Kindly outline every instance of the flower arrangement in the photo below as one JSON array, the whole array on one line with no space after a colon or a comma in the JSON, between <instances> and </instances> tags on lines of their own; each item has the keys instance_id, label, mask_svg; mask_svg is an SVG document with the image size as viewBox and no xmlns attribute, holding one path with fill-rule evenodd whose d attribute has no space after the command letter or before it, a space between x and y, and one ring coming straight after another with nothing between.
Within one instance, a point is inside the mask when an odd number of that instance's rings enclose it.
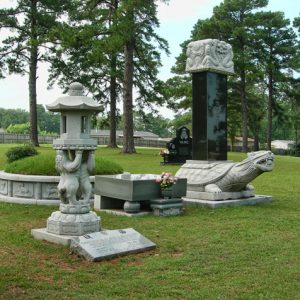
<instances>
[{"instance_id":1,"label":"flower arrangement","mask_svg":"<svg viewBox=\"0 0 300 300\"><path fill-rule=\"evenodd\" d=\"M160 156L164 157L165 156L169 154L169 150L167 149L161 149L160 152Z\"/></svg>"},{"instance_id":2,"label":"flower arrangement","mask_svg":"<svg viewBox=\"0 0 300 300\"><path fill-rule=\"evenodd\" d=\"M164 172L159 176L157 177L156 182L157 183L160 185L161 189L165 189L170 187L177 182L177 178L172 175L172 173Z\"/></svg>"}]
</instances>

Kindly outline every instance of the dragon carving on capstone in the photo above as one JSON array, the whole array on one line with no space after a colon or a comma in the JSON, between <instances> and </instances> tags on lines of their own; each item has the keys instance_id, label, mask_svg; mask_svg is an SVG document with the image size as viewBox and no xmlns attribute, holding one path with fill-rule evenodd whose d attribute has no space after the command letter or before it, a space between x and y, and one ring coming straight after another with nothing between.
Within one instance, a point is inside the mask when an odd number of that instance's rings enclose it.
<instances>
[{"instance_id":1,"label":"dragon carving on capstone","mask_svg":"<svg viewBox=\"0 0 300 300\"><path fill-rule=\"evenodd\" d=\"M188 43L186 55L187 53L186 72L197 72L206 70L209 71L209 70L222 73L230 74L234 74L233 63L233 54L231 45L219 40L215 39L204 39L206 40L195 41Z\"/></svg>"},{"instance_id":2,"label":"dragon carving on capstone","mask_svg":"<svg viewBox=\"0 0 300 300\"><path fill-rule=\"evenodd\" d=\"M176 174L176 177L183 178L187 178L188 188L200 192L218 193L227 192L232 192L251 191L255 189L249 183L264 172L269 172L273 170L274 162L274 154L270 151L257 151L255 152L251 152L247 154L247 158L241 162L236 163L234 162L222 162L200 163L198 164L192 161L187 161Z\"/></svg>"}]
</instances>

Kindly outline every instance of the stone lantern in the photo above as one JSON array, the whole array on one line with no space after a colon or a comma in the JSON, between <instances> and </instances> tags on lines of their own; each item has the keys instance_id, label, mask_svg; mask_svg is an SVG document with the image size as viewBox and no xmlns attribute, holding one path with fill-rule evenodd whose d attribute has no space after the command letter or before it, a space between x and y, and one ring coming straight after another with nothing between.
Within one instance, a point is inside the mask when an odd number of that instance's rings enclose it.
<instances>
[{"instance_id":1,"label":"stone lantern","mask_svg":"<svg viewBox=\"0 0 300 300\"><path fill-rule=\"evenodd\" d=\"M47 106L48 111L61 112L60 138L53 141L53 148L57 150L56 159L56 168L60 173L60 180L58 186L58 191L61 201L59 211L53 212L47 222L47 232L62 235L69 235L78 236L99 231L100 225L100 219L94 212L90 211L90 198L92 191L92 186L89 177L95 166L94 150L98 147L96 140L90 138L90 125L91 117L94 113L102 110L102 107L92 99L83 95L83 87L80 83L74 82L69 87L68 96L60 97L53 103Z\"/></svg>"}]
</instances>

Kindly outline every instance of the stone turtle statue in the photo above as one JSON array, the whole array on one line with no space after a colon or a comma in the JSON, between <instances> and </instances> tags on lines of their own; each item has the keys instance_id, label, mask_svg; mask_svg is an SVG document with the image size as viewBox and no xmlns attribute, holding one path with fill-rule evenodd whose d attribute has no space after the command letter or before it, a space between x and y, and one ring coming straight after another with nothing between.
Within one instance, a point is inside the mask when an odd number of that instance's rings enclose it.
<instances>
[{"instance_id":1,"label":"stone turtle statue","mask_svg":"<svg viewBox=\"0 0 300 300\"><path fill-rule=\"evenodd\" d=\"M253 186L248 184L263 172L269 172L273 170L274 160L274 154L270 151L249 152L246 159L239 163L229 162L198 163L197 162L189 161L176 173L176 177L183 178L187 178L188 186L200 192L209 192L213 193L230 192L238 192L248 190L254 190Z\"/></svg>"}]
</instances>

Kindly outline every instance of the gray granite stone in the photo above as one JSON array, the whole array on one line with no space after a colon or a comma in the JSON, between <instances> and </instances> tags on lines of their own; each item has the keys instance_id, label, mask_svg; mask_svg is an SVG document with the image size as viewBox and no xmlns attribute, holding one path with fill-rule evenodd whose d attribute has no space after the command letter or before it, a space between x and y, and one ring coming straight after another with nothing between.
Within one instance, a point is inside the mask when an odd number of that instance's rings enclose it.
<instances>
[{"instance_id":1,"label":"gray granite stone","mask_svg":"<svg viewBox=\"0 0 300 300\"><path fill-rule=\"evenodd\" d=\"M79 214L65 214L60 211L55 211L50 216L47 221L47 232L62 235L68 235L79 236L90 233L99 231L101 224L100 216L99 218L94 211L90 211L89 213Z\"/></svg>"},{"instance_id":2,"label":"gray granite stone","mask_svg":"<svg viewBox=\"0 0 300 300\"><path fill-rule=\"evenodd\" d=\"M16 203L21 204L51 205L56 205L60 203L57 187L60 177L58 176L50 176L28 175L17 174L7 173L3 171L0 171L0 202ZM89 178L93 187L95 178L94 176L89 176Z\"/></svg>"},{"instance_id":3,"label":"gray granite stone","mask_svg":"<svg viewBox=\"0 0 300 300\"><path fill-rule=\"evenodd\" d=\"M222 200L223 201L215 200L203 200L187 198L183 198L184 207L185 206L201 207L216 208L228 207L237 206L246 206L260 204L264 203L268 203L272 201L272 197L270 196L260 195L256 195L253 197L240 199Z\"/></svg>"},{"instance_id":4,"label":"gray granite stone","mask_svg":"<svg viewBox=\"0 0 300 300\"><path fill-rule=\"evenodd\" d=\"M101 212L105 212L105 213L118 216L135 217L142 217L151 214L151 211L142 211L135 213L128 213L121 209L101 209Z\"/></svg>"},{"instance_id":5,"label":"gray granite stone","mask_svg":"<svg viewBox=\"0 0 300 300\"><path fill-rule=\"evenodd\" d=\"M225 192L215 193L205 192L191 191L187 191L187 198L193 199L204 200L220 201L222 200L237 199L253 197L255 196L254 192L251 190L244 190L246 191L234 192Z\"/></svg>"},{"instance_id":6,"label":"gray granite stone","mask_svg":"<svg viewBox=\"0 0 300 300\"><path fill-rule=\"evenodd\" d=\"M95 176L95 193L94 210L112 209L120 209L124 208L129 214L131 211L127 209L128 207L125 201L132 202L141 202L141 208L143 203L149 203L151 199L156 199L160 197L161 193L160 187L155 180L157 179L158 175L150 174L120 174L116 175L109 175ZM180 198L186 195L186 186L187 182L186 178L179 178L173 188L173 197ZM139 210L135 209L135 213L139 212Z\"/></svg>"},{"instance_id":7,"label":"gray granite stone","mask_svg":"<svg viewBox=\"0 0 300 300\"><path fill-rule=\"evenodd\" d=\"M68 235L60 235L48 232L47 229L48 228L41 228L39 229L33 229L31 230L31 234L35 239L40 240L49 241L47 242L58 244L65 246L69 246L71 242L71 241L74 236Z\"/></svg>"},{"instance_id":8,"label":"gray granite stone","mask_svg":"<svg viewBox=\"0 0 300 300\"><path fill-rule=\"evenodd\" d=\"M136 253L141 252L153 249L157 246L154 243L130 227L126 229L116 230L107 230L93 233L78 237L72 239L70 247L73 252L78 254L84 257L88 260L93 261L98 261L118 256L125 255L131 253Z\"/></svg>"},{"instance_id":9,"label":"gray granite stone","mask_svg":"<svg viewBox=\"0 0 300 300\"><path fill-rule=\"evenodd\" d=\"M167 198L163 199L157 199L151 200L151 207L155 216L174 216L182 214L183 202L181 198L173 198L165 199Z\"/></svg>"}]
</instances>

